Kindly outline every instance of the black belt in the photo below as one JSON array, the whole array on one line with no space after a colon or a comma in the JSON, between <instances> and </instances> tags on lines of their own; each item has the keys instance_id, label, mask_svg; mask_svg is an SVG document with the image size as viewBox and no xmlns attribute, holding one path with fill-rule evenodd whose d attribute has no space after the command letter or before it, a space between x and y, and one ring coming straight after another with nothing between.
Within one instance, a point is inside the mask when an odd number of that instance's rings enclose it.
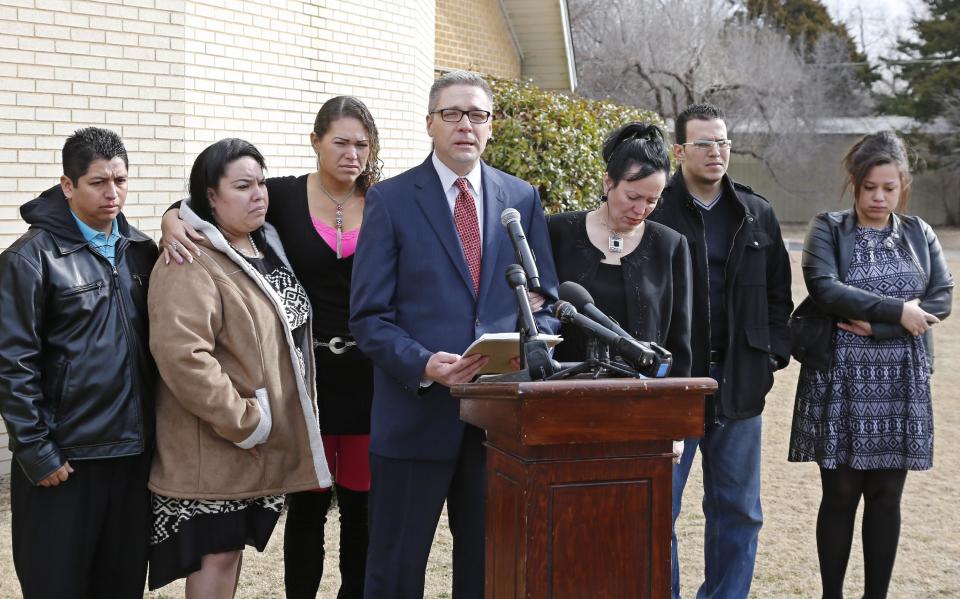
<instances>
[{"instance_id":1,"label":"black belt","mask_svg":"<svg viewBox=\"0 0 960 599\"><path fill-rule=\"evenodd\" d=\"M335 354L342 354L346 352L351 348L357 346L356 341L349 337L342 337L336 336L326 342L317 340L314 340L314 348L323 347L327 348L331 352Z\"/></svg>"},{"instance_id":2,"label":"black belt","mask_svg":"<svg viewBox=\"0 0 960 599\"><path fill-rule=\"evenodd\" d=\"M711 350L709 359L710 363L722 363L724 360L724 350Z\"/></svg>"}]
</instances>

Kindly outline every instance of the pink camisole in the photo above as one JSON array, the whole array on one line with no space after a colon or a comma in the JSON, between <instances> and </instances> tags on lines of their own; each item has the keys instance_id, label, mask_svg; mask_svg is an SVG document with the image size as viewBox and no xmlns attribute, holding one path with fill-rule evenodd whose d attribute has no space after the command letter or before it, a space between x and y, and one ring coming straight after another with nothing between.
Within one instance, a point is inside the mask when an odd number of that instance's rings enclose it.
<instances>
[{"instance_id":1,"label":"pink camisole","mask_svg":"<svg viewBox=\"0 0 960 599\"><path fill-rule=\"evenodd\" d=\"M336 252L336 228L311 215L311 220L316 231L332 250ZM341 241L342 245L341 254L343 258L347 258L355 253L360 228L343 232Z\"/></svg>"}]
</instances>

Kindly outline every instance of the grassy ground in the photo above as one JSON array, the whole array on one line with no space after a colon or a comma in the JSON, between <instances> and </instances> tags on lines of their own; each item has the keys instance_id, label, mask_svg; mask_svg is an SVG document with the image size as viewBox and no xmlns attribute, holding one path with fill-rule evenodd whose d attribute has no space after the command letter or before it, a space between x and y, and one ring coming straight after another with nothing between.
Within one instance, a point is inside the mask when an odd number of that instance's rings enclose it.
<instances>
[{"instance_id":1,"label":"grassy ground","mask_svg":"<svg viewBox=\"0 0 960 599\"><path fill-rule=\"evenodd\" d=\"M937 367L933 387L936 433L934 470L908 475L903 504L903 524L899 551L889 597L920 598L960 598L960 519L956 515L957 493L955 481L960 480L960 397L960 371L953 362L960 353L960 318L952 318L937 326ZM751 596L761 598L814 597L820 594L814 527L819 499L819 477L816 465L787 463L786 458L794 394L799 367L793 363L778 375L764 412L763 467L763 501L765 517ZM702 567L702 516L699 510L701 478L697 459L685 494L685 508L678 525L681 546L682 588L686 597L694 597ZM282 598L282 521L263 555L250 550L245 553L239 598ZM427 575L426 597L433 599L450 597L450 538L444 519L437 533ZM10 513L6 481L0 482L0 598L19 597L19 590L13 570L10 546ZM327 530L328 553L320 598L334 598L338 584L336 568L336 515L333 511ZM862 547L857 534L851 556L846 587L848 597L862 595ZM949 251L951 271L960 274L960 231L941 231L940 238ZM794 293L796 301L806 295L800 277L798 252L791 252L794 269ZM155 599L183 596L182 583L175 583L147 596ZM802 227L785 228L785 237L803 240Z\"/></svg>"}]
</instances>

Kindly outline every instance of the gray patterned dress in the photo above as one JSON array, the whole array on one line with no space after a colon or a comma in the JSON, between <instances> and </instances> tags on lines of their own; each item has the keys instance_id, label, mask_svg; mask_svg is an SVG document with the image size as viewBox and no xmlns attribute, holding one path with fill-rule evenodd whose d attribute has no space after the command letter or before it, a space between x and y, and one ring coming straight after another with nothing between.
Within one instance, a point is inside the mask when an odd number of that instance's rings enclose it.
<instances>
[{"instance_id":1,"label":"gray patterned dress","mask_svg":"<svg viewBox=\"0 0 960 599\"><path fill-rule=\"evenodd\" d=\"M792 461L815 461L828 470L844 464L857 470L888 469L926 470L932 467L933 425L930 385L930 366L922 337L905 336L879 340L836 329L833 338L834 354L831 369L821 372L802 366L798 384L788 459ZM908 300L921 296L926 286L926 277L906 251L891 238L892 228L881 229L858 228L851 262L845 280L847 284L890 297Z\"/></svg>"}]
</instances>

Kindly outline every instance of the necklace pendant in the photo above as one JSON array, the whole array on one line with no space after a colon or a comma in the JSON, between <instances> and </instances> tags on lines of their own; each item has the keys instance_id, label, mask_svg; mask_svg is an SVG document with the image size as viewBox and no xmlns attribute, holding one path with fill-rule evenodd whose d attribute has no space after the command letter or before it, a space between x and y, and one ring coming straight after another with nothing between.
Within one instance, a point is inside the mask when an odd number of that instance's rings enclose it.
<instances>
[{"instance_id":1,"label":"necklace pendant","mask_svg":"<svg viewBox=\"0 0 960 599\"><path fill-rule=\"evenodd\" d=\"M253 237L252 233L248 233L248 240L250 244L253 254L251 257L258 260L261 256L259 249L256 244Z\"/></svg>"},{"instance_id":2,"label":"necklace pendant","mask_svg":"<svg viewBox=\"0 0 960 599\"><path fill-rule=\"evenodd\" d=\"M335 216L336 240L336 253L337 259L342 259L342 240L343 218L342 205L338 204Z\"/></svg>"},{"instance_id":3,"label":"necklace pendant","mask_svg":"<svg viewBox=\"0 0 960 599\"><path fill-rule=\"evenodd\" d=\"M615 234L611 234L608 238L608 250L613 253L622 253L624 246L624 242L622 237Z\"/></svg>"}]
</instances>

